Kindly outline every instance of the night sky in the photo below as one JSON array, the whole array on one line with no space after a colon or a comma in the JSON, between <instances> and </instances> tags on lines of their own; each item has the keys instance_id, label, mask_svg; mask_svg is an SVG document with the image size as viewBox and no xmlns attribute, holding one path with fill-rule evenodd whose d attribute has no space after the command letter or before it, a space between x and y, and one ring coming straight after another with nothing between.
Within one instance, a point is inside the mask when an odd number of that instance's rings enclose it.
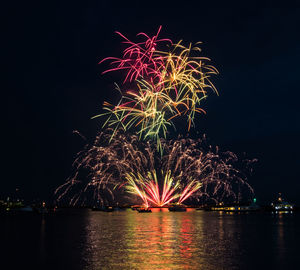
<instances>
[{"instance_id":1,"label":"night sky","mask_svg":"<svg viewBox=\"0 0 300 270\"><path fill-rule=\"evenodd\" d=\"M133 40L136 34L142 31L154 35L160 25L164 26L160 35L176 41L196 42L203 41L203 55L211 58L220 73L213 81L221 96L211 93L202 106L208 114L199 116L196 122L196 129L191 132L194 137L205 132L212 143L220 146L222 150L230 150L239 154L246 153L248 157L259 159L248 182L254 187L259 202L268 203L280 192L290 201L300 204L299 154L300 116L299 98L300 72L300 8L277 8L249 6L219 7L199 1L178 5L173 2L157 5L152 2L130 4L125 1L62 1L58 4L42 1L38 4L31 4L26 1L12 6L3 11L6 15L5 29L2 39L5 79L2 90L2 153L4 157L0 186L0 199L13 194L16 187L20 189L19 194L25 198L51 199L54 189L70 175L75 154L86 144L73 130L77 130L91 141L101 127L101 121L89 119L101 111L103 100L117 101L112 82L122 78L112 74L100 75L106 67L97 63L106 56L120 56L120 38L113 32L119 30ZM182 127L178 132L186 133Z\"/></svg>"}]
</instances>

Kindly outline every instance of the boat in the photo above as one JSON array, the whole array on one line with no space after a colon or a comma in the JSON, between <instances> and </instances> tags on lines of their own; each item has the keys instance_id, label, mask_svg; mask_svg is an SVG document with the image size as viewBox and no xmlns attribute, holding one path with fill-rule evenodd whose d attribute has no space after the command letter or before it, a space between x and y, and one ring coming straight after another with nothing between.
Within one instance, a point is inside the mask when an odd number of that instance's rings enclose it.
<instances>
[{"instance_id":1,"label":"boat","mask_svg":"<svg viewBox=\"0 0 300 270\"><path fill-rule=\"evenodd\" d=\"M98 207L92 207L91 210L94 211L103 211L103 209Z\"/></svg>"},{"instance_id":2,"label":"boat","mask_svg":"<svg viewBox=\"0 0 300 270\"><path fill-rule=\"evenodd\" d=\"M168 210L172 212L185 212L186 210L186 206L182 204L172 204L174 205L169 205Z\"/></svg>"},{"instance_id":3,"label":"boat","mask_svg":"<svg viewBox=\"0 0 300 270\"><path fill-rule=\"evenodd\" d=\"M120 204L118 203L117 202L114 208L114 211L125 211L126 209L126 207L118 205Z\"/></svg>"},{"instance_id":4,"label":"boat","mask_svg":"<svg viewBox=\"0 0 300 270\"><path fill-rule=\"evenodd\" d=\"M40 208L36 208L37 213L42 214L47 214L48 213L48 209L46 207L42 207Z\"/></svg>"},{"instance_id":5,"label":"boat","mask_svg":"<svg viewBox=\"0 0 300 270\"><path fill-rule=\"evenodd\" d=\"M94 207L90 210L95 211L99 211L110 212L114 211L114 208L110 206L103 206L101 207Z\"/></svg>"},{"instance_id":6,"label":"boat","mask_svg":"<svg viewBox=\"0 0 300 270\"><path fill-rule=\"evenodd\" d=\"M276 202L271 204L271 206L273 211L293 211L294 209L294 204L292 204L288 202L283 200L281 193L280 192Z\"/></svg>"},{"instance_id":7,"label":"boat","mask_svg":"<svg viewBox=\"0 0 300 270\"><path fill-rule=\"evenodd\" d=\"M106 212L113 212L114 210L114 208L110 206L108 207L104 207L103 211Z\"/></svg>"},{"instance_id":8,"label":"boat","mask_svg":"<svg viewBox=\"0 0 300 270\"><path fill-rule=\"evenodd\" d=\"M116 207L115 206L114 211L125 211L126 209L127 208Z\"/></svg>"},{"instance_id":9,"label":"boat","mask_svg":"<svg viewBox=\"0 0 300 270\"><path fill-rule=\"evenodd\" d=\"M141 206L139 205L133 205L132 207L131 205L131 210L135 211L136 210L139 208L141 208Z\"/></svg>"},{"instance_id":10,"label":"boat","mask_svg":"<svg viewBox=\"0 0 300 270\"><path fill-rule=\"evenodd\" d=\"M140 213L149 213L153 211L149 208L140 207L140 208L135 209Z\"/></svg>"},{"instance_id":11,"label":"boat","mask_svg":"<svg viewBox=\"0 0 300 270\"><path fill-rule=\"evenodd\" d=\"M34 209L38 212L36 213L43 214L47 214L48 213L48 209L46 208L46 204L44 201L40 207L36 207L36 209Z\"/></svg>"}]
</instances>

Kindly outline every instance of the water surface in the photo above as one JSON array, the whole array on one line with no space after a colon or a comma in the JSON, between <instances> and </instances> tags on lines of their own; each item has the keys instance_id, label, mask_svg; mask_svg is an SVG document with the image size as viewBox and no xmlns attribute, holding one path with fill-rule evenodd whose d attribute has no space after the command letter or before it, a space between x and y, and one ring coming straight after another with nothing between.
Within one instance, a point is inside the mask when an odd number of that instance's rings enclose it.
<instances>
[{"instance_id":1,"label":"water surface","mask_svg":"<svg viewBox=\"0 0 300 270\"><path fill-rule=\"evenodd\" d=\"M192 209L187 212L171 212L154 209L154 213L138 213L129 209L125 211L108 213L85 210L71 210L44 216L32 215L0 216L1 220L0 226L2 264L10 265L8 269L21 269L25 268L38 269L206 269L295 269L300 262L300 257L297 251L300 238L300 213L268 213L228 214L217 212L196 211Z\"/></svg>"}]
</instances>

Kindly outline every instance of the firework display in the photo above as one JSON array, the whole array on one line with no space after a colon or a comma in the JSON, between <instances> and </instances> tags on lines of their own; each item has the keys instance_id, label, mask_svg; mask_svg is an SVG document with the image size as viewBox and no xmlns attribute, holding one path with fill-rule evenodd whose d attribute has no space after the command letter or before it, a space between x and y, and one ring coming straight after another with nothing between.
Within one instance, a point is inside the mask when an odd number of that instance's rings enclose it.
<instances>
[{"instance_id":1,"label":"firework display","mask_svg":"<svg viewBox=\"0 0 300 270\"><path fill-rule=\"evenodd\" d=\"M119 102L115 105L105 101L103 108L106 112L95 116L93 118L101 117L105 119L103 126L106 130L99 132L93 144L87 144L83 151L79 152L74 164L74 172L67 182L55 190L58 201L68 198L71 205L86 205L95 202L102 205L114 203L118 201L128 201L142 204L147 208L151 206L162 207L174 203L179 205L193 197L202 203L211 200L218 203L228 199L232 201L240 201L245 194L249 197L253 191L239 167L246 167L255 160L239 160L233 152L220 152L217 147L212 147L204 137L196 140L179 137L173 140L167 140L167 132L172 125L175 129L174 118L185 117L188 123L188 131L194 123L195 113L206 113L200 106L201 101L206 98L208 89L218 92L210 80L210 76L219 73L212 65L207 64L209 59L199 55L201 51L199 44L184 46L182 41L174 43L169 39L159 38L161 26L152 38L144 33L138 34L139 42L133 42L120 32L116 33L123 39L124 49L121 57L110 57L103 59L101 63L108 62L110 67L102 73L119 72L124 78L120 87L116 82L115 86L121 95Z\"/></svg>"},{"instance_id":2,"label":"firework display","mask_svg":"<svg viewBox=\"0 0 300 270\"><path fill-rule=\"evenodd\" d=\"M120 200L135 201L138 196L138 203L142 203L146 206L164 206L170 203L182 203L192 196L202 201L212 200L219 203L225 199L238 200L242 199L243 193L252 194L252 187L246 182L246 178L237 167L247 167L253 160L239 160L233 152L220 152L218 148L209 145L205 137L196 140L181 138L174 140L161 140L164 150L162 157L156 150L156 144L150 141L144 142L139 140L137 135L132 135L118 130L112 140L110 131L99 133L93 144L86 146L84 150L79 153L74 163L74 173L67 182L56 190L58 200L68 196L72 205L84 205L98 201L102 204L108 204ZM134 193L134 196L127 196Z\"/></svg>"},{"instance_id":3,"label":"firework display","mask_svg":"<svg viewBox=\"0 0 300 270\"><path fill-rule=\"evenodd\" d=\"M128 192L137 195L142 199L145 206L148 207L151 205L162 207L168 204L177 200L177 204L181 204L195 192L201 187L201 182L193 180L188 182L188 184L183 187L180 181L181 175L177 176L177 181L175 181L170 171L165 174L162 170L161 174L163 177L163 182L162 191L160 192L159 182L157 179L157 175L155 171L153 172L149 172L148 175L144 176L140 174L129 173L126 177L127 183L126 187Z\"/></svg>"},{"instance_id":4,"label":"firework display","mask_svg":"<svg viewBox=\"0 0 300 270\"><path fill-rule=\"evenodd\" d=\"M217 93L216 89L210 80L210 76L218 73L214 66L206 64L210 59L198 55L201 51L198 41L195 45L189 44L186 48L181 41L174 43L169 39L159 39L160 27L156 35L150 37L144 33L137 34L142 37L144 41L135 43L131 41L121 33L117 32L125 41L126 47L121 58L109 57L100 62L110 61L111 67L103 73L112 72L123 71L125 78L121 87L116 84L116 88L121 94L121 98L118 104L114 105L107 102L104 103L104 109L107 113L97 115L93 118L106 115L108 120L104 123L104 126L114 127L115 131L119 129L127 130L135 128L140 139L155 139L158 147L162 151L160 140L161 137L166 137L167 129L173 125L172 119L183 116L187 118L188 122L188 131L194 123L194 118L196 113L206 113L200 106L200 102L207 97L207 89L211 89Z\"/></svg>"}]
</instances>

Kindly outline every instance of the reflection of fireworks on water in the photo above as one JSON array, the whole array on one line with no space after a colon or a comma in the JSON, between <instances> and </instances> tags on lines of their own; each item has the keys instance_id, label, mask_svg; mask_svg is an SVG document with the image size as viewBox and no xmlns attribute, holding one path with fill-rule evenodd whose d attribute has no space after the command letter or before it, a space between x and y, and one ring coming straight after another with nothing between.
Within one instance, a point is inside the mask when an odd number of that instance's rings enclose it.
<instances>
[{"instance_id":1,"label":"reflection of fireworks on water","mask_svg":"<svg viewBox=\"0 0 300 270\"><path fill-rule=\"evenodd\" d=\"M181 138L174 140L162 140L163 155L158 154L154 143L140 141L136 135L123 134L119 130L111 140L111 133L99 133L92 145L87 145L83 151L79 153L74 163L75 173L61 186L55 191L59 202L67 198L71 205L84 205L99 201L102 204L115 202L115 195L124 202L138 199L146 205L162 206L174 202L181 203L191 197L204 202L211 199L217 203L227 199L236 201L241 200L243 196L251 196L252 188L246 181L246 176L237 169L243 165L247 166L253 161L245 160L240 162L233 152L220 152L217 147L210 146L205 138L196 140Z\"/></svg>"}]
</instances>

